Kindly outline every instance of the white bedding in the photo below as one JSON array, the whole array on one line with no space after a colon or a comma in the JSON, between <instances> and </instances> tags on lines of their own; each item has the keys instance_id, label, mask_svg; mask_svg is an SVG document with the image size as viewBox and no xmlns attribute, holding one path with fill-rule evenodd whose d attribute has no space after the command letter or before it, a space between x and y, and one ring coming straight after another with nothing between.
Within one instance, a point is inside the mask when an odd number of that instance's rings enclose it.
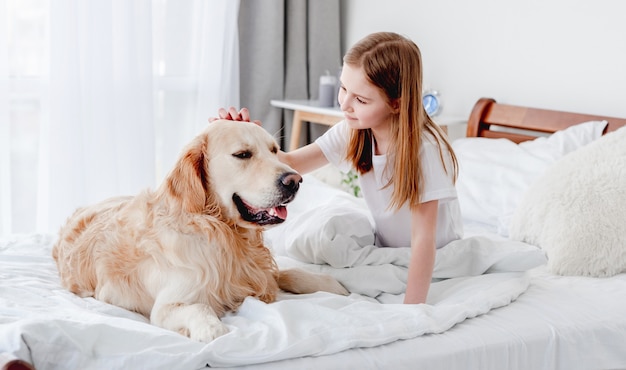
<instances>
[{"instance_id":1,"label":"white bedding","mask_svg":"<svg viewBox=\"0 0 626 370\"><path fill-rule=\"evenodd\" d=\"M311 271L329 274L337 278L351 293L373 298L382 303L402 303L406 284L406 276L410 255L410 248L379 248L373 245L375 237L372 230L371 219L365 209L362 200L337 191L308 209L301 209L297 215L291 215L287 223L266 233L266 239L275 251L279 265L286 267L297 266ZM453 242L437 251L433 275L434 281L428 303L437 304L437 290L442 280L451 285L462 280L479 281L472 278L490 272L489 279L496 281L522 278L522 274L495 275L496 272L521 272L545 263L544 254L536 247L523 243L500 238L495 239L482 236L474 236ZM321 185L316 183L314 179L307 179L314 184L304 185L300 199L310 199Z\"/></svg>"},{"instance_id":2,"label":"white bedding","mask_svg":"<svg viewBox=\"0 0 626 370\"><path fill-rule=\"evenodd\" d=\"M206 345L151 325L140 315L91 299L81 299L61 288L50 252L54 236L43 235L17 236L0 243L0 352L8 352L33 364L39 369L94 368L130 368L197 369L205 367L253 366L271 369L316 368L378 368L382 367L439 368L528 369L617 368L626 367L626 276L622 274L610 279L552 277L544 271L545 258L538 248L498 236L475 235L439 249L427 305L411 306L400 304L406 281L407 249L376 248L371 246L371 226L359 200L307 177L297 200L289 207L290 215L287 223L267 233L268 242L276 252L280 267L298 266L334 275L354 293L348 297L319 293L301 296L286 294L270 305L248 298L237 313L227 315L223 320L231 329L230 333Z\"/></svg>"},{"instance_id":3,"label":"white bedding","mask_svg":"<svg viewBox=\"0 0 626 370\"><path fill-rule=\"evenodd\" d=\"M440 333L467 319L508 304L528 288L528 279L520 272L481 274L506 259L506 253L495 253L501 257L492 258L488 250L494 248L494 244L476 242L453 245L441 252L437 264L440 277L454 277L433 284L429 305L409 306L398 304L381 304L356 293L346 297L323 293L302 296L283 294L278 302L269 305L252 298L247 299L237 313L227 315L223 320L231 329L230 333L206 345L149 325L143 317L92 299L80 299L59 287L54 264L50 256L52 240L51 236L28 236L3 244L1 258L2 279L0 283L0 321L2 325L0 348L30 361L39 368L90 368L127 368L141 365L151 368L200 368L206 366L225 366L260 363L303 356L331 354L354 347L369 347L430 333ZM405 282L403 271L406 267L407 250L396 250L398 258L389 259L375 249L370 249L365 258L367 265L357 264L351 269L335 269L336 274L350 289L377 297L382 295L387 302L400 302ZM460 255L475 263L456 264L455 259ZM371 294L371 285L376 287L376 294ZM330 272L335 268L329 267L320 270ZM280 262L294 263L283 257ZM529 250L531 259L538 256ZM520 253L514 247L510 253Z\"/></svg>"}]
</instances>

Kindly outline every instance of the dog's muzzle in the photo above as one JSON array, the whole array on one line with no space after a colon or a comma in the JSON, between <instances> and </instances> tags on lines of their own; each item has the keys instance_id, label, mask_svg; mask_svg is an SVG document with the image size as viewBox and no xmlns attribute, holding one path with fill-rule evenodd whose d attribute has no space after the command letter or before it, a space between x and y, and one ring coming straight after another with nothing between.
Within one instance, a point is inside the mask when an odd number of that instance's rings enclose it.
<instances>
[{"instance_id":1,"label":"dog's muzzle","mask_svg":"<svg viewBox=\"0 0 626 370\"><path fill-rule=\"evenodd\" d=\"M299 185L302 181L302 177L299 174L290 172L282 175L278 180L277 187L279 191L279 195L275 203L266 207L256 207L247 202L235 193L232 198L240 214L244 220L261 226L279 224L285 221L288 213L286 205L294 199L296 194L299 189Z\"/></svg>"}]
</instances>

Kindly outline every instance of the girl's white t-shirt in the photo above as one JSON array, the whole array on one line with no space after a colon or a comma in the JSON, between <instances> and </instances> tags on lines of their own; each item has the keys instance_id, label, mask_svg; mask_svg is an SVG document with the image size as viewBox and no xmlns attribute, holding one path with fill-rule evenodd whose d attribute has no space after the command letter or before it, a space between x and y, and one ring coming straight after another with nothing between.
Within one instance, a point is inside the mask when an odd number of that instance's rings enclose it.
<instances>
[{"instance_id":1,"label":"girl's white t-shirt","mask_svg":"<svg viewBox=\"0 0 626 370\"><path fill-rule=\"evenodd\" d=\"M463 234L462 218L453 179L453 167L451 158L448 152L444 148L445 169L441 161L437 141L429 134L425 134L420 151L420 161L423 167L423 177L424 181L421 201L426 202L434 200L439 200L436 239L437 249L454 240L460 239ZM372 160L373 168L364 175L358 175L363 196L375 222L376 234L376 245L384 247L411 247L411 214L407 203L398 210L389 208L393 185L385 188L393 169L385 170L387 155L374 155ZM316 140L326 158L341 171L346 172L352 169L352 165L344 159L350 129L345 121L341 121Z\"/></svg>"}]
</instances>

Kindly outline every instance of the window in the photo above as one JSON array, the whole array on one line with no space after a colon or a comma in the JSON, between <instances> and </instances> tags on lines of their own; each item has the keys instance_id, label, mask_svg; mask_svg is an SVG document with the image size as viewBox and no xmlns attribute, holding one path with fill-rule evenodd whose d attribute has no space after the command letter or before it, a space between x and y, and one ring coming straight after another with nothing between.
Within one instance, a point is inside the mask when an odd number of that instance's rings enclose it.
<instances>
[{"instance_id":1,"label":"window","mask_svg":"<svg viewBox=\"0 0 626 370\"><path fill-rule=\"evenodd\" d=\"M166 0L148 1L6 0L0 4L0 234L55 231L76 207L98 201L110 196L135 193L160 182L174 163L181 149L207 122L220 106L238 105L237 25L238 1ZM225 90L224 85L237 88Z\"/></svg>"}]
</instances>

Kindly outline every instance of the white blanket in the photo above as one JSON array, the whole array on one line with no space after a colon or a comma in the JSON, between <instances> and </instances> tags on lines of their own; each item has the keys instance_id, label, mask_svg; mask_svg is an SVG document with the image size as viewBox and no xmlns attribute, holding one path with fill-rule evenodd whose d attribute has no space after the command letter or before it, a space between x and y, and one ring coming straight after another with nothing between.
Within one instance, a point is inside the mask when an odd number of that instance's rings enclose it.
<instances>
[{"instance_id":1,"label":"white blanket","mask_svg":"<svg viewBox=\"0 0 626 370\"><path fill-rule=\"evenodd\" d=\"M278 263L283 267L297 266L312 271L330 274L335 277L351 292L374 298L386 303L401 303L406 286L406 281L410 252L410 248L379 248L374 245L374 236L369 215L354 197L339 194L332 197L331 201L301 213L276 230L269 232L270 242L277 253L285 255L290 258L277 258ZM470 277L486 273L505 272L522 272L546 262L545 257L538 248L524 243L501 238L493 239L482 236L475 236L452 242L437 252L433 276L435 282L445 279ZM291 260L299 261L303 264L297 264Z\"/></svg>"},{"instance_id":2,"label":"white blanket","mask_svg":"<svg viewBox=\"0 0 626 370\"><path fill-rule=\"evenodd\" d=\"M310 269L333 274L354 293L348 297L322 293L299 295L282 294L277 302L268 305L249 297L237 312L222 318L232 331L208 344L195 342L178 334L153 326L142 316L89 298L82 299L61 288L54 263L51 257L52 236L38 235L18 237L0 242L0 352L12 353L42 369L93 368L202 368L206 366L230 366L259 363L303 356L316 356L335 353L349 348L374 346L431 333L441 333L458 323L510 303L527 289L529 282L523 270L545 262L539 250L523 243L497 242L478 237L451 244L438 251L435 276L426 305L401 305L406 277L408 249L380 249L369 245L367 218L355 217L315 218L316 223L303 224L297 214L290 223L276 230L271 241L278 244L277 234L292 242L288 252L302 261L283 256L277 258L281 266L301 265ZM325 207L301 212L302 217L311 212L339 213L347 210L329 201ZM361 219L350 229L341 221ZM330 244L324 244L330 229L335 234ZM319 236L316 242L302 242L313 235ZM313 265L304 262L307 258L326 265Z\"/></svg>"}]
</instances>

